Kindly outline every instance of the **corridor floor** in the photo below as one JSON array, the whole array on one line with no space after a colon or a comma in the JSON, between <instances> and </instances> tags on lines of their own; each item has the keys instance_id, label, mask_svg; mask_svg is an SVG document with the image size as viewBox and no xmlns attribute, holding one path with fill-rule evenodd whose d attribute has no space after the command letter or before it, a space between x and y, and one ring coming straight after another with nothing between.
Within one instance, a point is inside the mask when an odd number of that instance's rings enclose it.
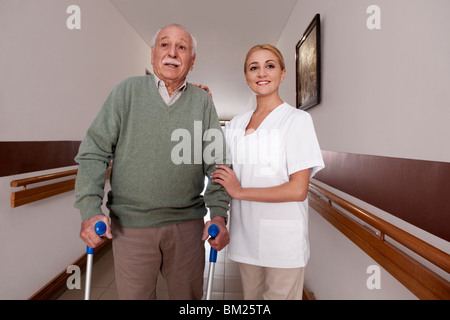
<instances>
[{"instance_id":1,"label":"corridor floor","mask_svg":"<svg viewBox=\"0 0 450 320\"><path fill-rule=\"evenodd\" d=\"M238 265L234 262L227 259L227 247L219 253L215 269L212 296L212 300L239 300L243 299L239 270ZM113 252L110 246L98 254L94 256L91 285L91 300L118 300L114 270ZM57 294L54 300L84 300L85 274L83 273L81 279L81 285L82 289L67 289ZM168 293L164 279L160 276L158 280L157 289L157 300L168 300ZM206 286L209 267L209 254L210 248L207 242L205 246L206 252L206 261L204 277L204 291L206 291Z\"/></svg>"}]
</instances>

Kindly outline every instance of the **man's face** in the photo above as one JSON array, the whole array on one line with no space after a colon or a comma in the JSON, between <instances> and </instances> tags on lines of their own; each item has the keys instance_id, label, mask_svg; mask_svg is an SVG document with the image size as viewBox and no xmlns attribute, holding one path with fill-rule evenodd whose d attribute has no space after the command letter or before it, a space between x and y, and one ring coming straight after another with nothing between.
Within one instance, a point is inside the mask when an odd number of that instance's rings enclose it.
<instances>
[{"instance_id":1,"label":"man's face","mask_svg":"<svg viewBox=\"0 0 450 320\"><path fill-rule=\"evenodd\" d=\"M159 78L165 82L184 82L187 75L193 68L195 60L195 55L192 54L192 50L193 44L190 36L184 29L174 26L163 29L158 35L154 46L151 50L151 61L154 72Z\"/></svg>"}]
</instances>

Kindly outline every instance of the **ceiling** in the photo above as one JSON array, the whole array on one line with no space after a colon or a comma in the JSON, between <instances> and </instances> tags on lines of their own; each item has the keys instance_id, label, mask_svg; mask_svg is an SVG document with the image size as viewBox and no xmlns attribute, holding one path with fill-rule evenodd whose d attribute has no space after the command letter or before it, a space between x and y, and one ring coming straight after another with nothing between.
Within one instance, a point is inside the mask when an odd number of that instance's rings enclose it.
<instances>
[{"instance_id":1,"label":"ceiling","mask_svg":"<svg viewBox=\"0 0 450 320\"><path fill-rule=\"evenodd\" d=\"M265 43L276 44L293 9L298 0L165 0L161 1L151 0L110 0L113 4L149 46L154 33L161 27L171 23L177 23L186 27L198 39L197 57L194 69L188 76L188 81L194 83L200 83L208 86L212 92L217 110L221 119L230 119L235 115L253 108L254 100L252 93L246 84L243 72L243 65L246 53L255 44Z\"/></svg>"}]
</instances>

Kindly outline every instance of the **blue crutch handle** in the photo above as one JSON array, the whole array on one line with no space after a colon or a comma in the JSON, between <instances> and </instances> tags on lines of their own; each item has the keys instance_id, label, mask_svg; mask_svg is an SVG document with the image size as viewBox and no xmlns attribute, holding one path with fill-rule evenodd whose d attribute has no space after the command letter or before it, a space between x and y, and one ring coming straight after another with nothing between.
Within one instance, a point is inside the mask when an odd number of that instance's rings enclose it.
<instances>
[{"instance_id":1,"label":"blue crutch handle","mask_svg":"<svg viewBox=\"0 0 450 320\"><path fill-rule=\"evenodd\" d=\"M96 233L100 236L104 235L106 232L106 228L107 230L106 224L102 221L100 221L95 224L95 229Z\"/></svg>"},{"instance_id":2,"label":"blue crutch handle","mask_svg":"<svg viewBox=\"0 0 450 320\"><path fill-rule=\"evenodd\" d=\"M106 224L102 221L100 221L95 224L95 230L98 235L101 236L106 233ZM94 252L94 248L89 248L91 247L87 246L87 254L93 254Z\"/></svg>"},{"instance_id":3,"label":"blue crutch handle","mask_svg":"<svg viewBox=\"0 0 450 320\"><path fill-rule=\"evenodd\" d=\"M218 234L219 233L219 229L217 225L213 224L209 227L208 232L211 238L215 238ZM217 260L217 250L216 250L211 247L210 254L209 262L214 262L214 264Z\"/></svg>"}]
</instances>

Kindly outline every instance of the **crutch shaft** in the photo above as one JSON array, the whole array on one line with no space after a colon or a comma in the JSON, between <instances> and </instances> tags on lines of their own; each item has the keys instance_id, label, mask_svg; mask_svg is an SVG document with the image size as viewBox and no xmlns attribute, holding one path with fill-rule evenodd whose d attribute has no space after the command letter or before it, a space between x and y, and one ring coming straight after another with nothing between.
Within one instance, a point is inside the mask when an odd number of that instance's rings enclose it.
<instances>
[{"instance_id":1,"label":"crutch shaft","mask_svg":"<svg viewBox=\"0 0 450 320\"><path fill-rule=\"evenodd\" d=\"M214 277L215 263L210 263L209 270L208 282L207 287L207 291L206 300L211 300L212 290Z\"/></svg>"},{"instance_id":2,"label":"crutch shaft","mask_svg":"<svg viewBox=\"0 0 450 320\"><path fill-rule=\"evenodd\" d=\"M88 245L86 249L87 256L86 275L85 290L85 294L84 299L89 301L90 297L90 292L92 273L92 266L93 262L94 248L90 248ZM100 236L101 236L105 233L106 229L106 224L102 221L100 221L95 224L95 232Z\"/></svg>"},{"instance_id":3,"label":"crutch shaft","mask_svg":"<svg viewBox=\"0 0 450 320\"><path fill-rule=\"evenodd\" d=\"M86 277L85 300L89 300L90 298L90 288L92 273L92 268L93 254L88 254L87 257Z\"/></svg>"}]
</instances>

